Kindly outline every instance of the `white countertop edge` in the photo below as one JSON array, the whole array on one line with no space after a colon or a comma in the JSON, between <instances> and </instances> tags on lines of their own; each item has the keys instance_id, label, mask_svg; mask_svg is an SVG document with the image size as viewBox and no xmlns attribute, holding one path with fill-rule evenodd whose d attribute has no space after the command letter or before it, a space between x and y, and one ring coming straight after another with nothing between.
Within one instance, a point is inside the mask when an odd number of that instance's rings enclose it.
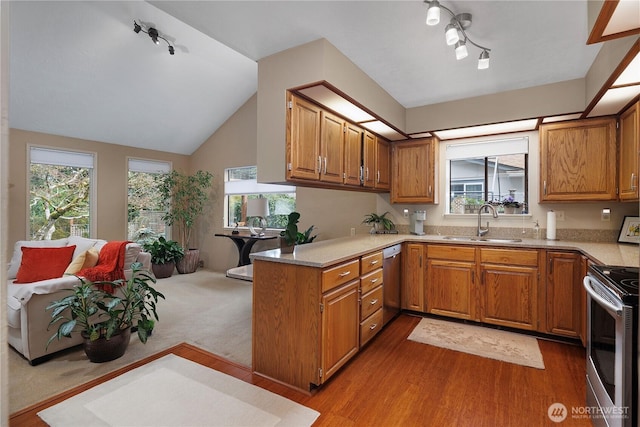
<instances>
[{"instance_id":1,"label":"white countertop edge","mask_svg":"<svg viewBox=\"0 0 640 427\"><path fill-rule=\"evenodd\" d=\"M281 254L279 248L250 254L251 259L323 268L400 243L407 242L441 243L446 244L497 247L572 250L581 252L598 264L613 265L638 266L640 262L640 251L638 245L611 243L579 242L557 240L553 241L532 239L524 239L520 242L488 242L449 240L437 235L385 234L375 235L360 235L320 241L309 244L296 246L294 254Z\"/></svg>"}]
</instances>

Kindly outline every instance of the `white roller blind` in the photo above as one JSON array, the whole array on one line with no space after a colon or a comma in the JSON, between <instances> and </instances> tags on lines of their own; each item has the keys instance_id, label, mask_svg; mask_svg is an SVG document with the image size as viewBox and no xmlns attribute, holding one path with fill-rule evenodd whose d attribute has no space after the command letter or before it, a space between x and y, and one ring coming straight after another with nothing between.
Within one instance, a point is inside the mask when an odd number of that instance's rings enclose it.
<instances>
[{"instance_id":1,"label":"white roller blind","mask_svg":"<svg viewBox=\"0 0 640 427\"><path fill-rule=\"evenodd\" d=\"M62 166L66 166L86 168L94 168L94 155L90 153L86 153L73 151L68 151L38 147L30 147L30 162L37 164L44 164Z\"/></svg>"},{"instance_id":2,"label":"white roller blind","mask_svg":"<svg viewBox=\"0 0 640 427\"><path fill-rule=\"evenodd\" d=\"M446 159L450 160L476 158L492 157L519 154L528 154L528 137L521 137L501 140L459 144L448 144L446 147Z\"/></svg>"},{"instance_id":3,"label":"white roller blind","mask_svg":"<svg viewBox=\"0 0 640 427\"><path fill-rule=\"evenodd\" d=\"M129 158L128 161L128 170L132 172L155 173L169 173L171 170L171 163L167 162L138 159Z\"/></svg>"},{"instance_id":4,"label":"white roller blind","mask_svg":"<svg viewBox=\"0 0 640 427\"><path fill-rule=\"evenodd\" d=\"M246 180L225 181L225 194L229 195L238 194L256 194L279 193L295 193L296 187L294 186L271 184L258 183L256 179L250 179Z\"/></svg>"}]
</instances>

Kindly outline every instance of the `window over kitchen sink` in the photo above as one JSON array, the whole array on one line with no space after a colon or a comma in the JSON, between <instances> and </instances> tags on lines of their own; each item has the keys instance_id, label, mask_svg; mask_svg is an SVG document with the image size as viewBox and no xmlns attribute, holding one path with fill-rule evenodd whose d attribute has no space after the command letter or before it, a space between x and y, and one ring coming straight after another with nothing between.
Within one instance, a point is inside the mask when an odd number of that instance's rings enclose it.
<instances>
[{"instance_id":1,"label":"window over kitchen sink","mask_svg":"<svg viewBox=\"0 0 640 427\"><path fill-rule=\"evenodd\" d=\"M447 191L450 196L446 199L447 207L446 212L453 214L477 214L477 210L482 203L487 202L496 205L501 213L516 214L528 213L528 137L522 137L470 143L446 144L446 160Z\"/></svg>"}]
</instances>

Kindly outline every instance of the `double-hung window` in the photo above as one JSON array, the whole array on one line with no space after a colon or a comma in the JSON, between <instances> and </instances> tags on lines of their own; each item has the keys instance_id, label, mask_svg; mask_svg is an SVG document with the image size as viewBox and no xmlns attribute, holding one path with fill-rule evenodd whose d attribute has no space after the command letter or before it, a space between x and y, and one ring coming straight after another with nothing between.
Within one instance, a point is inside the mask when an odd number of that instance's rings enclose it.
<instances>
[{"instance_id":1,"label":"double-hung window","mask_svg":"<svg viewBox=\"0 0 640 427\"><path fill-rule=\"evenodd\" d=\"M277 229L283 229L286 224L288 214L296 209L296 191L294 186L257 183L257 166L249 166L226 169L224 186L225 192L225 214L224 223L225 227L247 226L247 200L260 197L266 198L268 202L269 214L266 218L268 228Z\"/></svg>"},{"instance_id":2,"label":"double-hung window","mask_svg":"<svg viewBox=\"0 0 640 427\"><path fill-rule=\"evenodd\" d=\"M172 166L170 162L128 158L128 240L143 242L150 240L154 240L161 236L170 239L170 229L162 219L166 212L163 206L163 202L155 186L154 178L160 174L170 173Z\"/></svg>"},{"instance_id":3,"label":"double-hung window","mask_svg":"<svg viewBox=\"0 0 640 427\"><path fill-rule=\"evenodd\" d=\"M91 153L34 146L29 146L29 240L50 240L73 236L91 237L95 235L94 212L94 171L95 155Z\"/></svg>"}]
</instances>

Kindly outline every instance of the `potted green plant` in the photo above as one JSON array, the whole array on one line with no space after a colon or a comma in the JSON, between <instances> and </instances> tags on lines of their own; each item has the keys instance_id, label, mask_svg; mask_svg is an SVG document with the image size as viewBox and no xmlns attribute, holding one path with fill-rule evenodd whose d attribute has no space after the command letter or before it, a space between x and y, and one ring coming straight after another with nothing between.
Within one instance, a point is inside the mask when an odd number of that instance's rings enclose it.
<instances>
[{"instance_id":1,"label":"potted green plant","mask_svg":"<svg viewBox=\"0 0 640 427\"><path fill-rule=\"evenodd\" d=\"M172 274L177 262L184 257L184 250L176 241L170 240L166 240L165 236L161 236L156 240L143 244L143 249L151 255L152 270L156 278L163 278L170 277Z\"/></svg>"},{"instance_id":2,"label":"potted green plant","mask_svg":"<svg viewBox=\"0 0 640 427\"><path fill-rule=\"evenodd\" d=\"M176 226L179 244L185 249L185 255L175 264L180 273L192 273L197 270L199 263L199 249L190 247L192 231L197 219L202 213L209 198L208 190L212 184L212 173L200 170L191 175L174 170L169 173L160 175L155 180L166 212L162 219L170 226Z\"/></svg>"},{"instance_id":3,"label":"potted green plant","mask_svg":"<svg viewBox=\"0 0 640 427\"><path fill-rule=\"evenodd\" d=\"M373 227L372 232L387 230L394 230L395 226L394 222L389 218L385 217L390 213L388 211L383 214L379 215L375 213L366 214L362 224L371 225Z\"/></svg>"},{"instance_id":4,"label":"potted green plant","mask_svg":"<svg viewBox=\"0 0 640 427\"><path fill-rule=\"evenodd\" d=\"M141 270L142 263L133 263L131 279L125 280L91 282L79 276L80 283L69 290L71 294L61 299L49 303L46 309L52 311L49 326L59 324L56 333L49 338L47 345L55 339L70 338L73 332L79 330L84 339L84 350L90 361L98 363L116 359L124 354L128 345L132 328L136 328L139 339L145 344L158 318L156 307L159 298L165 299L164 295L151 286L157 281L148 272Z\"/></svg>"},{"instance_id":5,"label":"potted green plant","mask_svg":"<svg viewBox=\"0 0 640 427\"><path fill-rule=\"evenodd\" d=\"M294 211L288 215L288 221L285 227L285 229L280 232L281 250L282 253L292 253L296 244L305 244L313 242L317 235L310 236L315 227L312 225L303 232L298 231L298 225L300 214Z\"/></svg>"}]
</instances>

